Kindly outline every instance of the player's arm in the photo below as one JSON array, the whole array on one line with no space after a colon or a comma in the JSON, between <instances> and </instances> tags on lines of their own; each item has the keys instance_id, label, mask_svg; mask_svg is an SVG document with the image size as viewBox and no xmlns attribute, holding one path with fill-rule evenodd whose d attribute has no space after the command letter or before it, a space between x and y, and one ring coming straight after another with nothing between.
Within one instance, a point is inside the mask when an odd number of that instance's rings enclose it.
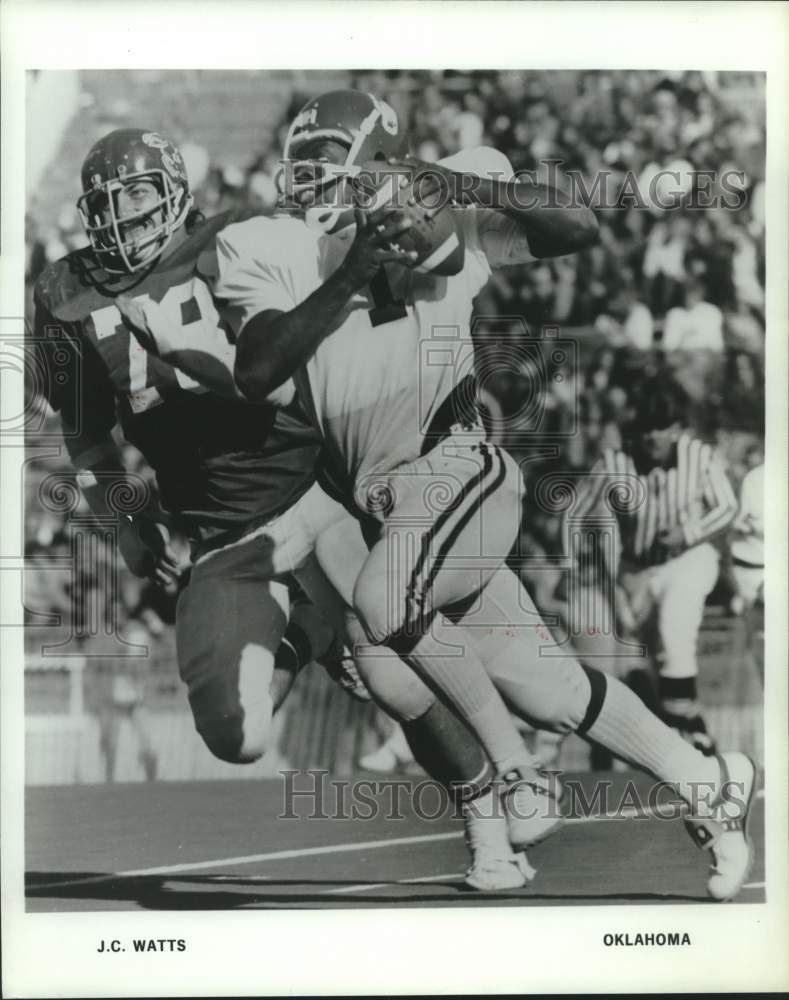
<instances>
[{"instance_id":1,"label":"player's arm","mask_svg":"<svg viewBox=\"0 0 789 1000\"><path fill-rule=\"evenodd\" d=\"M91 350L83 345L76 332L55 320L39 299L36 299L34 348L39 369L45 376L38 386L52 409L59 413L64 440L70 461L76 472L77 484L92 513L97 516L118 516L111 497L126 494L135 489L128 476L112 432L116 419L114 393L106 373ZM169 535L165 526L143 516L133 517L123 514L118 519L118 545L127 567L137 576L149 576L164 584L177 576L177 560L169 545ZM59 336L46 336L56 330Z\"/></svg>"},{"instance_id":2,"label":"player's arm","mask_svg":"<svg viewBox=\"0 0 789 1000\"><path fill-rule=\"evenodd\" d=\"M704 502L706 509L700 516L687 520L682 526L685 544L689 546L694 546L710 540L717 536L730 527L737 515L738 505L735 493L727 475L722 459L705 446L702 452L702 469L701 473Z\"/></svg>"},{"instance_id":3,"label":"player's arm","mask_svg":"<svg viewBox=\"0 0 789 1000\"><path fill-rule=\"evenodd\" d=\"M292 376L312 355L319 345L336 327L352 296L368 284L385 262L396 262L408 267L415 263L416 253L392 249L390 245L411 226L410 220L395 208L387 206L369 214L357 209L355 237L341 266L302 301L287 310L265 307L266 275L261 272L260 279L262 308L245 322L238 337L235 370L235 383L246 398L254 402L262 401Z\"/></svg>"},{"instance_id":4,"label":"player's arm","mask_svg":"<svg viewBox=\"0 0 789 1000\"><path fill-rule=\"evenodd\" d=\"M423 200L438 192L460 205L474 206L494 212L515 224L516 232L525 242L532 258L554 257L576 252L596 243L600 225L591 209L577 201L570 192L556 185L541 183L527 173L514 178L506 157L501 156L502 170L487 170L487 176L448 168L439 164L428 164L408 156L397 164L426 174L425 184L420 185L420 195Z\"/></svg>"}]
</instances>

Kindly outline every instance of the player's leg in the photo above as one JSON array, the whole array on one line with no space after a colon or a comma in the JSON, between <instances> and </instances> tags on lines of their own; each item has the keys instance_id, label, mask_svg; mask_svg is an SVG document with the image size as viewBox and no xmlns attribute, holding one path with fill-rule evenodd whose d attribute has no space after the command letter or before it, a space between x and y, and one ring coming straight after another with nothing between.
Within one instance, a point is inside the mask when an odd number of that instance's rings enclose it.
<instances>
[{"instance_id":1,"label":"player's leg","mask_svg":"<svg viewBox=\"0 0 789 1000\"><path fill-rule=\"evenodd\" d=\"M744 828L755 785L755 767L745 755L735 752L708 757L687 742L648 709L637 695L618 679L577 663L572 657L554 656L556 644L539 636L537 611L517 576L504 568L488 584L478 605L461 617L491 676L512 709L538 725L561 732L571 730L589 738L660 779L675 786L691 808L689 824L698 843L713 850L716 864L708 886L714 898L729 898L738 891L747 876L750 848Z\"/></svg>"},{"instance_id":2,"label":"player's leg","mask_svg":"<svg viewBox=\"0 0 789 1000\"><path fill-rule=\"evenodd\" d=\"M309 521L322 513L314 498L320 491L314 486L282 516L233 543L198 560L192 570L190 581L178 600L176 624L179 670L189 689L189 697L197 727L212 752L224 760L242 763L256 760L265 751L274 712L284 700L301 666L325 652L335 637L330 618L308 601L295 599L292 621L288 622L290 571L312 550L313 538Z\"/></svg>"},{"instance_id":3,"label":"player's leg","mask_svg":"<svg viewBox=\"0 0 789 1000\"><path fill-rule=\"evenodd\" d=\"M543 784L537 781L537 759L530 755L499 694L487 676L478 655L461 629L441 617L440 609L472 594L505 558L517 537L520 475L512 459L495 446L450 438L422 459L396 470L382 481L365 484L371 496L383 496L386 505L380 539L374 544L354 588L354 606L371 643L392 647L431 686L442 692L478 737L496 769L514 793L548 798ZM518 845L539 839L524 829L546 820L532 802L528 808L509 809L511 842ZM558 823L558 814L546 800L545 808L553 814L547 822Z\"/></svg>"},{"instance_id":4,"label":"player's leg","mask_svg":"<svg viewBox=\"0 0 789 1000\"><path fill-rule=\"evenodd\" d=\"M297 600L293 623L288 624L289 596L285 580L288 566L286 540L299 527L289 511L276 521L219 550L198 559L179 598L176 614L176 640L180 674L187 686L196 726L212 753L224 760L240 763L255 761L265 752L270 734L272 716L292 686L298 670L330 641L331 631L324 618Z\"/></svg>"},{"instance_id":5,"label":"player's leg","mask_svg":"<svg viewBox=\"0 0 789 1000\"><path fill-rule=\"evenodd\" d=\"M275 676L275 656L286 628L288 612L288 591L284 583L271 581L271 566L266 564L265 542L260 538L213 553L193 567L189 583L179 598L176 614L176 638L180 677L186 684L196 728L213 754L230 763L250 763L266 751L275 704L289 685L292 671L286 663Z\"/></svg>"},{"instance_id":6,"label":"player's leg","mask_svg":"<svg viewBox=\"0 0 789 1000\"><path fill-rule=\"evenodd\" d=\"M497 807L492 786L493 770L477 739L457 715L427 687L420 677L387 647L371 645L358 619L349 609L358 575L369 554L358 520L347 515L324 528L316 542L315 552L322 573L343 598L347 638L360 673L377 704L399 723L416 761L433 779L445 785L463 810L471 861L466 882L473 888L489 891L520 887L534 875L522 855L515 855L510 847L506 822ZM333 600L330 594L321 598L319 576L312 580L313 591L320 602Z\"/></svg>"},{"instance_id":7,"label":"player's leg","mask_svg":"<svg viewBox=\"0 0 789 1000\"><path fill-rule=\"evenodd\" d=\"M719 570L719 555L712 545L706 544L695 547L652 572L652 589L658 604L658 628L662 653L658 661L659 670L658 685L662 718L708 756L715 751L714 741L709 735L698 703L697 686L698 671L697 644L706 598L716 584Z\"/></svg>"},{"instance_id":8,"label":"player's leg","mask_svg":"<svg viewBox=\"0 0 789 1000\"><path fill-rule=\"evenodd\" d=\"M315 559L308 559L297 572L300 581L319 606L328 610L335 620L340 619L360 672L374 699L390 716L400 722L417 761L436 779L451 784L477 786L482 784L487 773L487 761L479 745L464 724L459 721L415 672L387 646L371 644L357 617L349 607L361 571L368 561L369 553L358 521L343 511L342 515L323 527L315 543Z\"/></svg>"}]
</instances>

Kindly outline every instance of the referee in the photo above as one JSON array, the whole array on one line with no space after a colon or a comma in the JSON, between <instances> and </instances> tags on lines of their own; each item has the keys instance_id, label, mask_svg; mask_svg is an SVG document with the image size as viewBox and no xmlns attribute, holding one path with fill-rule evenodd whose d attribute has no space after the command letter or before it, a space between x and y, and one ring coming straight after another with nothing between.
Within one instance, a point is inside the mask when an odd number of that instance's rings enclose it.
<instances>
[{"instance_id":1,"label":"referee","mask_svg":"<svg viewBox=\"0 0 789 1000\"><path fill-rule=\"evenodd\" d=\"M680 387L661 378L648 381L638 392L633 420L625 430L623 450L606 449L581 486L571 514L576 533L592 527L593 520L614 524L612 547L604 546L605 594L615 594L616 614L621 630L642 641L658 665L658 693L663 719L706 755L716 752L714 743L708 732L697 701L697 641L706 598L717 582L720 556L714 540L730 526L739 508L723 462L712 447L684 429L689 404Z\"/></svg>"}]
</instances>

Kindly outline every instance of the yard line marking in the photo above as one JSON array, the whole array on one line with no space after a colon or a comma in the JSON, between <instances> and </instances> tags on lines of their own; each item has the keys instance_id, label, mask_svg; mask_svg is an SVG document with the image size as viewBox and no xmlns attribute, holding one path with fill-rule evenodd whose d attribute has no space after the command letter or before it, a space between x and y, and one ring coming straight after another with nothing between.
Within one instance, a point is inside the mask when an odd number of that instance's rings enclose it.
<instances>
[{"instance_id":1,"label":"yard line marking","mask_svg":"<svg viewBox=\"0 0 789 1000\"><path fill-rule=\"evenodd\" d=\"M98 875L87 878L47 883L33 887L37 890L71 886L96 884L122 878L143 877L157 875L170 875L182 872L192 872L218 867L242 865L320 855L347 852L352 852L428 842L434 842L452 839L462 836L462 832L452 832L377 840L279 851L199 862L161 866L153 868L129 870L107 875Z\"/></svg>"},{"instance_id":2,"label":"yard line marking","mask_svg":"<svg viewBox=\"0 0 789 1000\"><path fill-rule=\"evenodd\" d=\"M104 883L116 879L176 874L180 872L192 872L230 865L242 865L320 855L368 850L419 843L444 841L463 837L463 831L452 832L351 843L272 852L198 862L161 866L153 868L131 870L76 879L52 882L30 887L34 891ZM654 810L637 810L633 809L614 814L595 815L565 818L565 824L596 822L619 821L641 817L660 817ZM765 792L761 789L756 792L756 798L762 798Z\"/></svg>"},{"instance_id":3,"label":"yard line marking","mask_svg":"<svg viewBox=\"0 0 789 1000\"><path fill-rule=\"evenodd\" d=\"M398 885L407 885L462 878L462 873L446 873L441 875L425 876L388 882L372 883L363 883L326 890L322 890L320 894L349 894Z\"/></svg>"}]
</instances>

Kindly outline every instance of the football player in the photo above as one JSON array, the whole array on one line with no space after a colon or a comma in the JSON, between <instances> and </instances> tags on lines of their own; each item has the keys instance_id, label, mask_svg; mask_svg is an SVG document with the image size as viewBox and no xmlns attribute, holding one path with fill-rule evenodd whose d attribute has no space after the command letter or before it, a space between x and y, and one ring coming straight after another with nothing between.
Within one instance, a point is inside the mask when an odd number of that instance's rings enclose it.
<instances>
[{"instance_id":1,"label":"football player","mask_svg":"<svg viewBox=\"0 0 789 1000\"><path fill-rule=\"evenodd\" d=\"M393 205L364 215L336 191L363 162L404 156L404 140L392 109L370 96L344 90L310 101L293 123L287 145L288 173L305 218L283 215L228 226L218 242L223 274L216 291L235 306L239 332L235 375L248 398L265 400L292 376L324 438L329 473L345 503L377 522L370 555L361 554L342 525L323 532L318 548L335 547L324 565L341 594L352 600L371 641L394 648L451 699L477 733L502 776L518 822L510 823L510 838L517 847L545 836L559 825L550 790L482 676L483 667L515 713L542 729L579 732L676 787L692 808L686 824L697 843L712 850L714 864L707 887L714 899L732 898L746 879L751 853L744 825L755 789L755 766L741 753L706 758L653 715L625 685L549 648L538 639L542 624L525 590L503 563L519 529L518 474L508 456L486 442L474 412L473 385L459 380L473 299L495 267L575 250L594 237L594 221L586 209L569 206L558 192L513 179L507 160L493 150L468 151L430 169L460 205L465 247L464 265L457 275L437 278L414 270L415 259L401 241L409 222ZM452 615L452 627L436 611ZM736 802L726 803L734 787Z\"/></svg>"},{"instance_id":2,"label":"football player","mask_svg":"<svg viewBox=\"0 0 789 1000\"><path fill-rule=\"evenodd\" d=\"M289 179L307 217L252 220L226 229L218 245L225 267L218 291L241 310L235 379L248 399L265 399L292 376L324 438L331 473L346 501L379 523L370 553L353 585L353 604L372 643L389 645L446 694L476 731L517 805L530 805L529 820L511 822L510 839L516 848L546 835L558 826L556 811L538 805L551 794L484 676L484 667L512 709L542 728L578 731L677 787L690 805L688 832L714 856L707 889L715 899L732 898L745 881L752 854L744 825L756 785L756 766L742 753L706 757L653 715L623 683L567 658L544 658L536 637L537 612L518 579L502 565L519 529L519 473L510 457L485 440L465 383L458 380L474 298L496 267L575 251L596 239L596 223L591 211L530 180L514 180L507 158L492 150L466 151L437 166L404 159L405 139L393 110L370 95L339 90L307 102L289 130L285 153ZM401 240L411 221L393 205L349 215L344 191L353 172L375 159L430 174L457 205L466 249L461 271L441 278L415 270L416 257ZM333 559L326 564L341 592L348 593L350 578L340 579L345 564ZM735 808L726 809L732 781L740 792ZM462 657L446 655L453 642L462 644ZM709 789L707 800L699 804L698 787ZM451 626L438 613L452 614Z\"/></svg>"},{"instance_id":3,"label":"football player","mask_svg":"<svg viewBox=\"0 0 789 1000\"><path fill-rule=\"evenodd\" d=\"M217 235L229 220L227 214L205 221L192 210L188 179L179 150L156 132L125 128L106 135L90 150L83 167L79 209L91 244L46 268L35 289L35 345L48 374L44 394L61 417L67 449L88 504L96 514L116 516L119 490L135 491L136 481L127 475L111 433L117 423L155 470L161 505L185 524L192 540L192 566L178 599L176 622L178 664L198 731L214 755L238 764L257 760L266 749L272 712L281 704L299 668L334 644L334 630L312 604L299 599L289 610L288 588L294 574L335 624L346 612L310 552L322 526L350 516L315 485L314 467L320 440L295 401L284 405L252 404L240 398L227 369L232 337L228 314L215 297ZM392 657L372 694L402 725L418 760L434 777L472 795L483 789L489 765L464 726L407 668ZM149 509L118 519L118 545L130 571L169 584L180 573L163 516ZM145 352L131 334L144 306L168 325L186 333L192 347L215 361L199 384L170 364ZM523 862L493 853L481 834L468 833L477 847L471 874L484 889L486 873L500 868L511 882L522 883Z\"/></svg>"}]
</instances>

